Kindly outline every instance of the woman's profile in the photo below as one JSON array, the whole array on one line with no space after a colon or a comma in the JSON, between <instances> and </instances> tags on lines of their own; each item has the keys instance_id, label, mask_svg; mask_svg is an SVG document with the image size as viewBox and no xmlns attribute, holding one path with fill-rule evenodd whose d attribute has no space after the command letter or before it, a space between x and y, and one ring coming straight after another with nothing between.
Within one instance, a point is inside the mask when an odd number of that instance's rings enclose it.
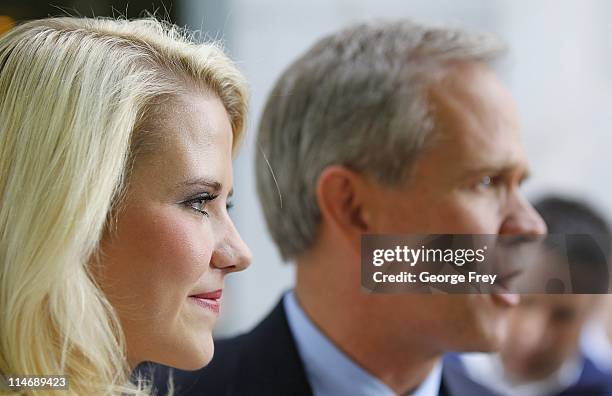
<instances>
[{"instance_id":1,"label":"woman's profile","mask_svg":"<svg viewBox=\"0 0 612 396\"><path fill-rule=\"evenodd\" d=\"M213 353L211 330L217 317L225 274L246 268L251 254L240 238L228 214L232 192L232 156L243 132L247 107L247 87L242 75L215 44L198 44L177 28L150 18L132 21L65 17L26 22L0 36L0 374L6 376L60 374L69 376L69 394L147 394L146 384L129 382L131 369L144 360L184 369L196 369L208 363Z\"/></svg>"}]
</instances>

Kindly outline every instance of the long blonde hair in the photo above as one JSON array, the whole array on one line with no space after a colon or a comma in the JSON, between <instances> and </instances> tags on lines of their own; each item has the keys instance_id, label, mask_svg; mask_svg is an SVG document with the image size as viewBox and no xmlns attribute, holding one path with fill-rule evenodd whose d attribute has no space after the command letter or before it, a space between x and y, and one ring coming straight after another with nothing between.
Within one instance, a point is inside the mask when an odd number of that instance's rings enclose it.
<instances>
[{"instance_id":1,"label":"long blonde hair","mask_svg":"<svg viewBox=\"0 0 612 396\"><path fill-rule=\"evenodd\" d=\"M220 98L229 115L236 145L243 131L247 106L247 90L243 77L217 45L199 43L179 29L151 18L130 21L124 20L76 18L67 17L38 20L25 23L0 36L0 375L61 374L69 375L69 393L81 395L104 394L146 394L143 385L130 383L123 335L115 312L91 276L88 264L95 253L102 234L127 184L131 162L142 139L137 126L147 115L147 109L153 98L200 89L212 92Z\"/></svg>"}]
</instances>

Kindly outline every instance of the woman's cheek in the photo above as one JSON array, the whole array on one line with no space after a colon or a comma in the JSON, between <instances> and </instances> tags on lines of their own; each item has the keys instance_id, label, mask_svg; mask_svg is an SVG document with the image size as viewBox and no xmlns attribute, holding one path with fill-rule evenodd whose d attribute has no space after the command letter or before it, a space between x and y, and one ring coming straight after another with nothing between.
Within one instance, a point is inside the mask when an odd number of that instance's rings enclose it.
<instances>
[{"instance_id":1,"label":"woman's cheek","mask_svg":"<svg viewBox=\"0 0 612 396\"><path fill-rule=\"evenodd\" d=\"M209 270L213 246L212 240L208 238L212 233L206 219L200 220L181 212L182 216L171 214L162 217L153 225L154 229L151 230L151 238L143 248L151 255L151 262L157 263L150 276L158 276L165 287L173 287L168 282L173 279L175 286L181 285L185 288L184 293L188 293L198 286L198 282L205 274Z\"/></svg>"},{"instance_id":2,"label":"woman's cheek","mask_svg":"<svg viewBox=\"0 0 612 396\"><path fill-rule=\"evenodd\" d=\"M119 236L114 242L122 241L123 248L118 246L115 252L117 257L110 257L111 261L119 267L111 273L127 275L117 277L117 281L128 280L123 293L125 297L132 295L145 297L142 303L143 310L154 316L169 314L168 310L176 310L176 304L187 298L190 293L197 291L198 283L209 269L213 245L211 239L206 237L212 233L206 219L201 219L183 208L163 207L142 205L136 210L126 213L119 225Z\"/></svg>"}]
</instances>

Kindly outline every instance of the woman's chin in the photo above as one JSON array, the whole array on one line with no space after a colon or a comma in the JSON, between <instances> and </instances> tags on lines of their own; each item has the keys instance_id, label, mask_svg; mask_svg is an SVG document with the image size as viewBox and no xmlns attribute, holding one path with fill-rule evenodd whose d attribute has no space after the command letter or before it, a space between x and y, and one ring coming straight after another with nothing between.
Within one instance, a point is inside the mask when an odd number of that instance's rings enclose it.
<instances>
[{"instance_id":1,"label":"woman's chin","mask_svg":"<svg viewBox=\"0 0 612 396\"><path fill-rule=\"evenodd\" d=\"M169 365L182 370L186 370L190 371L197 370L209 364L213 357L214 351L214 344L211 334L205 339L199 338L199 342L189 348L181 359L175 358L175 364Z\"/></svg>"},{"instance_id":2,"label":"woman's chin","mask_svg":"<svg viewBox=\"0 0 612 396\"><path fill-rule=\"evenodd\" d=\"M205 337L200 336L195 338L189 343L182 342L179 347L175 346L162 353L157 354L156 358L148 359L149 361L182 370L191 371L197 370L209 364L213 357L214 351L214 345L212 336L209 332Z\"/></svg>"}]
</instances>

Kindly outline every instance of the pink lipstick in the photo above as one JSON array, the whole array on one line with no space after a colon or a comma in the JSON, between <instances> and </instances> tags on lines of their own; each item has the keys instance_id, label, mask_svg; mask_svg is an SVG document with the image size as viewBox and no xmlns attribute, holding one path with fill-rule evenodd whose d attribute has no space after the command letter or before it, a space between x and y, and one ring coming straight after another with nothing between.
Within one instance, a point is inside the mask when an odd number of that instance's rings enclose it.
<instances>
[{"instance_id":1,"label":"pink lipstick","mask_svg":"<svg viewBox=\"0 0 612 396\"><path fill-rule=\"evenodd\" d=\"M217 314L219 313L220 305L220 300L222 293L222 289L217 290L212 292L202 293L194 295L189 296L194 302L203 308L207 309Z\"/></svg>"}]
</instances>

